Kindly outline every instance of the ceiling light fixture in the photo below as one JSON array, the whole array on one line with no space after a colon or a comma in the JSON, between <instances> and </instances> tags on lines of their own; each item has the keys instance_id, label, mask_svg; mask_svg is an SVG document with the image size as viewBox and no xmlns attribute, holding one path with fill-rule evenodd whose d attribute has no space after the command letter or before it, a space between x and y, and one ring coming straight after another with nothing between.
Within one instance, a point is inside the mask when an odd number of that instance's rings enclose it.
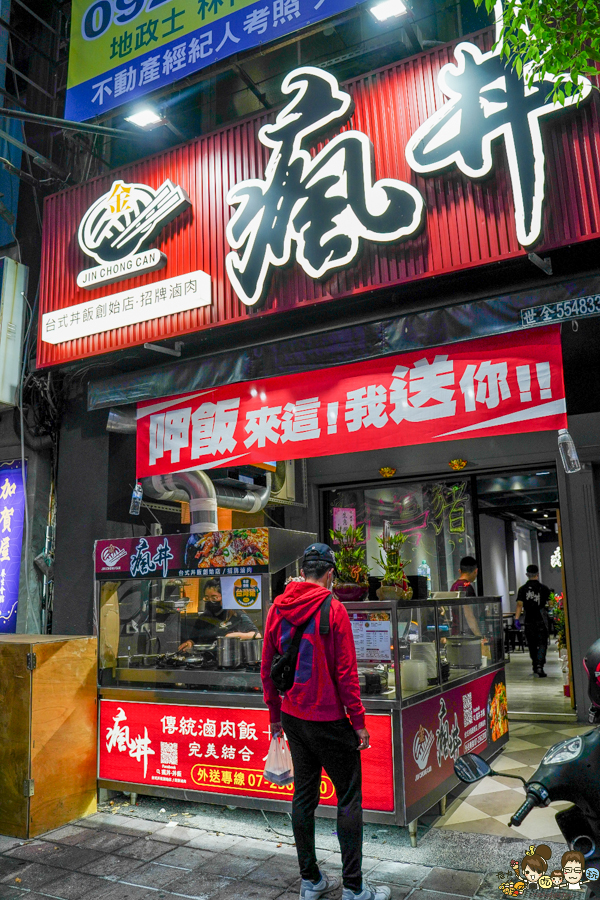
<instances>
[{"instance_id":1,"label":"ceiling light fixture","mask_svg":"<svg viewBox=\"0 0 600 900\"><path fill-rule=\"evenodd\" d=\"M546 512L544 515L544 518L548 518L549 516Z\"/></svg>"},{"instance_id":2,"label":"ceiling light fixture","mask_svg":"<svg viewBox=\"0 0 600 900\"><path fill-rule=\"evenodd\" d=\"M402 0L383 0L370 8L370 12L379 22L383 22L391 18L398 17L406 14L408 11L406 6Z\"/></svg>"},{"instance_id":3,"label":"ceiling light fixture","mask_svg":"<svg viewBox=\"0 0 600 900\"><path fill-rule=\"evenodd\" d=\"M538 511L537 508L533 508L532 512L536 513Z\"/></svg>"},{"instance_id":4,"label":"ceiling light fixture","mask_svg":"<svg viewBox=\"0 0 600 900\"><path fill-rule=\"evenodd\" d=\"M138 110L130 115L125 117L125 121L129 122L137 126L137 127L149 130L162 124L166 121L153 109L149 107L145 107Z\"/></svg>"}]
</instances>

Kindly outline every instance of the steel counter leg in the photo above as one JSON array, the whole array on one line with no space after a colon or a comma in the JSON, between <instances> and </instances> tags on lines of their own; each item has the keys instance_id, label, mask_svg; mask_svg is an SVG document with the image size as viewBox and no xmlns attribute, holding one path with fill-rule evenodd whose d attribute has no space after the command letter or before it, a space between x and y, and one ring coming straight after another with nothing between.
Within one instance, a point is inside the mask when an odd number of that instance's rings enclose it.
<instances>
[{"instance_id":1,"label":"steel counter leg","mask_svg":"<svg viewBox=\"0 0 600 900\"><path fill-rule=\"evenodd\" d=\"M418 819L416 819L409 823L408 827L411 845L412 847L417 848L417 839Z\"/></svg>"},{"instance_id":2,"label":"steel counter leg","mask_svg":"<svg viewBox=\"0 0 600 900\"><path fill-rule=\"evenodd\" d=\"M445 795L440 799L439 804L439 812L440 816L444 816L446 814L447 800L447 796Z\"/></svg>"},{"instance_id":3,"label":"steel counter leg","mask_svg":"<svg viewBox=\"0 0 600 900\"><path fill-rule=\"evenodd\" d=\"M130 804L131 806L135 806L137 802L138 795L137 794L132 792L130 795Z\"/></svg>"}]
</instances>

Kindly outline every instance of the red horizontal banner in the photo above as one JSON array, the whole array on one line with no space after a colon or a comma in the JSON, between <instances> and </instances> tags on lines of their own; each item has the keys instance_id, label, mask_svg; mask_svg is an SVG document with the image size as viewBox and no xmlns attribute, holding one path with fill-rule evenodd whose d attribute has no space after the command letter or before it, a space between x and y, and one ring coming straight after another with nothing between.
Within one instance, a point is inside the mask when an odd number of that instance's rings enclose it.
<instances>
[{"instance_id":1,"label":"red horizontal banner","mask_svg":"<svg viewBox=\"0 0 600 900\"><path fill-rule=\"evenodd\" d=\"M270 743L268 711L261 709L239 709L151 704L102 700L100 709L99 778L104 780L166 787L220 794L288 800L293 797L293 785L279 787L267 781L262 774ZM389 715L368 715L365 722L371 737L371 750L362 754L363 776L363 803L365 810L394 811L394 805L391 719ZM337 802L332 782L324 772L321 783L321 803L335 807Z\"/></svg>"},{"instance_id":2,"label":"red horizontal banner","mask_svg":"<svg viewBox=\"0 0 600 900\"><path fill-rule=\"evenodd\" d=\"M138 404L137 447L137 477L223 466L305 458L463 438L551 430L566 427L566 410L559 326L552 326L531 332L512 333L425 351L419 351L293 375L235 384L156 401Z\"/></svg>"}]
</instances>

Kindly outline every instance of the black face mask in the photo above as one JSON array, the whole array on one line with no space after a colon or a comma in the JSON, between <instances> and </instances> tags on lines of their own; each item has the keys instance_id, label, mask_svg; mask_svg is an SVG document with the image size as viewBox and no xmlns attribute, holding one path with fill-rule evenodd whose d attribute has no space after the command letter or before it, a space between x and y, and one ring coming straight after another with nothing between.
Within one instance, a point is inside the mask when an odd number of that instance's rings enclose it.
<instances>
[{"instance_id":1,"label":"black face mask","mask_svg":"<svg viewBox=\"0 0 600 900\"><path fill-rule=\"evenodd\" d=\"M220 614L223 608L221 603L213 601L205 601L205 611L211 615L216 617Z\"/></svg>"}]
</instances>

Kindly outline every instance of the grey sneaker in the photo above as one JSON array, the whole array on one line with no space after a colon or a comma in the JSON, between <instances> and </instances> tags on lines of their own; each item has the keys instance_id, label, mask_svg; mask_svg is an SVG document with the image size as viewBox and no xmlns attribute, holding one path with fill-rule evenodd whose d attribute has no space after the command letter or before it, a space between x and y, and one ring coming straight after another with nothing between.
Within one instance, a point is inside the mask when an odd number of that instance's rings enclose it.
<instances>
[{"instance_id":1,"label":"grey sneaker","mask_svg":"<svg viewBox=\"0 0 600 900\"><path fill-rule=\"evenodd\" d=\"M317 900L325 894L335 891L340 887L341 883L340 879L336 877L321 873L320 881L315 884L309 880L301 879L300 900Z\"/></svg>"},{"instance_id":2,"label":"grey sneaker","mask_svg":"<svg viewBox=\"0 0 600 900\"><path fill-rule=\"evenodd\" d=\"M342 894L342 900L390 900L391 895L391 891L389 887L385 885L371 885L363 880L361 892L354 892L348 888L344 888Z\"/></svg>"}]
</instances>

